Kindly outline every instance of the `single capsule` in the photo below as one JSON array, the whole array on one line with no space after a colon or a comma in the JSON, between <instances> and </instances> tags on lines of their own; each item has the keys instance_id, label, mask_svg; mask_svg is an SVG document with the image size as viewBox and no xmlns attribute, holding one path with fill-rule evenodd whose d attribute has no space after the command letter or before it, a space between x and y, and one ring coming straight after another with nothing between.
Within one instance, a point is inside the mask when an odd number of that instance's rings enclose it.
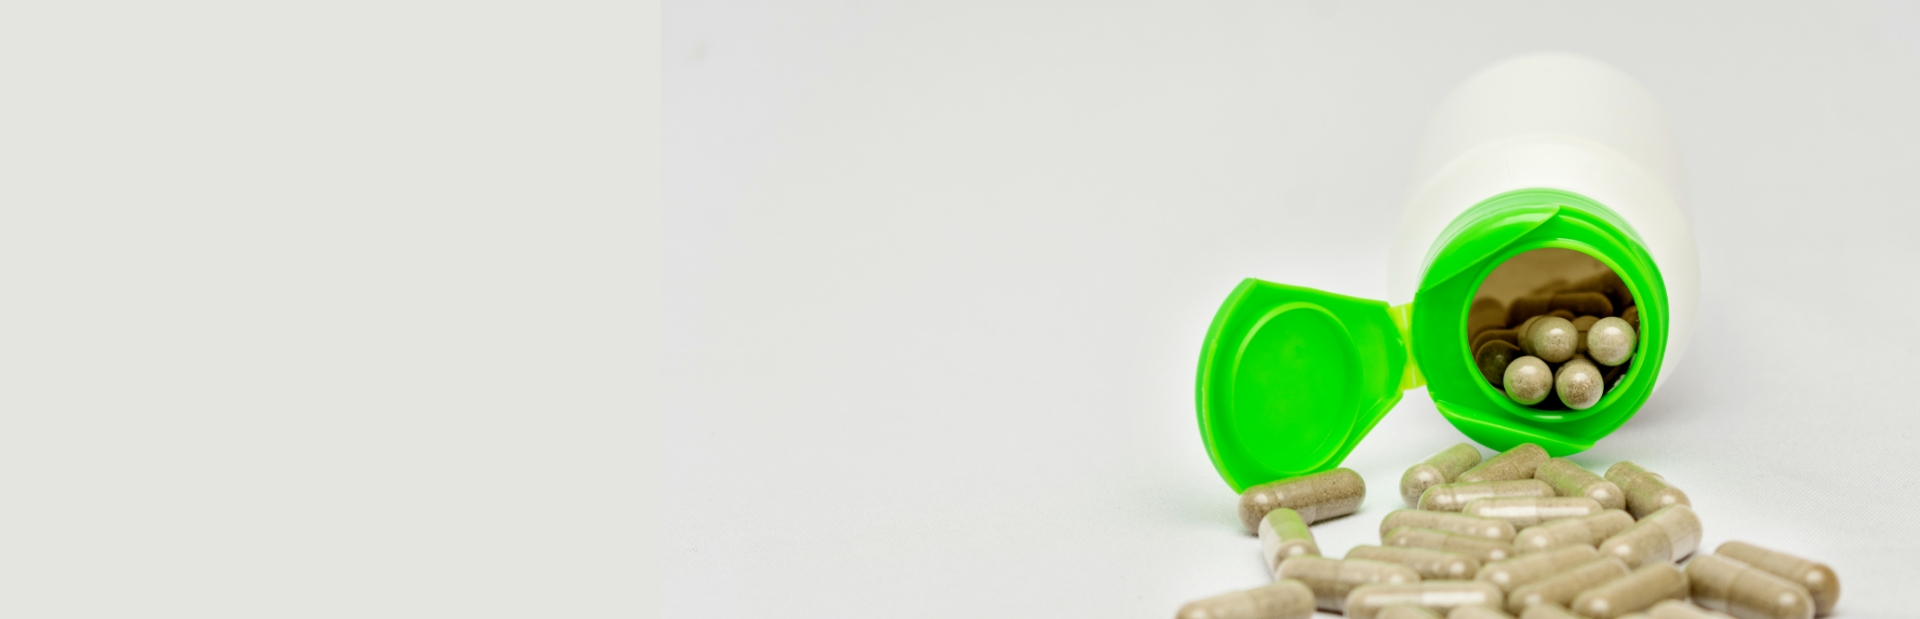
<instances>
[{"instance_id":1,"label":"single capsule","mask_svg":"<svg viewBox=\"0 0 1920 619\"><path fill-rule=\"evenodd\" d=\"M1456 607L1470 605L1496 606L1502 601L1500 590L1490 585L1473 581L1447 581L1443 580L1404 584L1380 584L1366 585L1356 588L1349 594L1345 606L1347 619L1375 619L1383 608L1398 604L1409 604L1423 607L1439 612L1449 612Z\"/></svg>"},{"instance_id":2,"label":"single capsule","mask_svg":"<svg viewBox=\"0 0 1920 619\"><path fill-rule=\"evenodd\" d=\"M1495 339L1478 348L1475 354L1475 363L1482 376L1496 387L1503 387L1506 370L1513 360L1525 355L1516 345Z\"/></svg>"},{"instance_id":3,"label":"single capsule","mask_svg":"<svg viewBox=\"0 0 1920 619\"><path fill-rule=\"evenodd\" d=\"M1742 619L1809 619L1814 616L1816 606L1808 590L1794 582L1736 560L1713 554L1696 557L1687 564L1686 572L1693 601L1701 606L1731 614Z\"/></svg>"},{"instance_id":4,"label":"single capsule","mask_svg":"<svg viewBox=\"0 0 1920 619\"><path fill-rule=\"evenodd\" d=\"M1503 560L1515 555L1512 545L1505 541L1459 535L1436 530L1410 527L1403 527L1391 531L1383 537L1382 545L1425 548L1463 554L1483 562Z\"/></svg>"},{"instance_id":5,"label":"single capsule","mask_svg":"<svg viewBox=\"0 0 1920 619\"><path fill-rule=\"evenodd\" d=\"M1574 312L1564 309L1555 309L1548 312L1545 316L1560 318L1569 322L1577 316Z\"/></svg>"},{"instance_id":6,"label":"single capsule","mask_svg":"<svg viewBox=\"0 0 1920 619\"><path fill-rule=\"evenodd\" d=\"M1559 496L1583 496L1594 500L1605 509L1621 509L1625 507L1625 495L1619 486L1564 458L1553 458L1542 463L1536 470L1534 477L1551 485Z\"/></svg>"},{"instance_id":7,"label":"single capsule","mask_svg":"<svg viewBox=\"0 0 1920 619\"><path fill-rule=\"evenodd\" d=\"M1425 607L1408 604L1396 604L1384 608L1375 615L1376 619L1443 619L1444 616Z\"/></svg>"},{"instance_id":8,"label":"single capsule","mask_svg":"<svg viewBox=\"0 0 1920 619\"><path fill-rule=\"evenodd\" d=\"M1498 300L1490 297L1484 297L1476 300L1471 306L1468 313L1468 332L1470 337L1475 337L1485 330L1502 328L1506 327L1507 311L1505 305Z\"/></svg>"},{"instance_id":9,"label":"single capsule","mask_svg":"<svg viewBox=\"0 0 1920 619\"><path fill-rule=\"evenodd\" d=\"M1281 580L1268 585L1224 594L1187 603L1176 613L1176 619L1305 619L1313 615L1315 608L1313 592L1302 582L1291 580Z\"/></svg>"},{"instance_id":10,"label":"single capsule","mask_svg":"<svg viewBox=\"0 0 1920 619\"><path fill-rule=\"evenodd\" d=\"M1576 330L1568 319L1550 315L1540 318L1523 336L1523 349L1547 362L1558 363L1568 360L1575 352L1577 344L1575 340Z\"/></svg>"},{"instance_id":11,"label":"single capsule","mask_svg":"<svg viewBox=\"0 0 1920 619\"><path fill-rule=\"evenodd\" d=\"M1361 545L1353 547L1345 556L1349 560L1358 559L1396 563L1412 568L1424 580L1460 580L1470 578L1482 568L1478 560L1460 553L1422 548Z\"/></svg>"},{"instance_id":12,"label":"single capsule","mask_svg":"<svg viewBox=\"0 0 1920 619\"><path fill-rule=\"evenodd\" d=\"M1521 479L1504 481L1458 482L1430 487L1422 495L1418 503L1419 510L1459 512L1468 503L1477 499L1500 496L1523 496L1546 497L1554 496L1553 488L1544 482L1533 479Z\"/></svg>"},{"instance_id":13,"label":"single capsule","mask_svg":"<svg viewBox=\"0 0 1920 619\"><path fill-rule=\"evenodd\" d=\"M1538 466L1549 458L1547 452L1537 444L1523 443L1490 458L1460 474L1456 481L1461 482L1478 482L1533 479Z\"/></svg>"},{"instance_id":14,"label":"single capsule","mask_svg":"<svg viewBox=\"0 0 1920 619\"><path fill-rule=\"evenodd\" d=\"M1642 617L1646 619L1733 619L1730 615L1700 607L1687 602L1675 600L1661 602L1648 609Z\"/></svg>"},{"instance_id":15,"label":"single capsule","mask_svg":"<svg viewBox=\"0 0 1920 619\"><path fill-rule=\"evenodd\" d=\"M1637 306L1632 306L1624 310L1620 317L1629 324L1630 327L1637 333L1641 328L1640 314Z\"/></svg>"},{"instance_id":16,"label":"single capsule","mask_svg":"<svg viewBox=\"0 0 1920 619\"><path fill-rule=\"evenodd\" d=\"M1403 499L1409 505L1416 505L1422 493L1429 487L1453 482L1458 475L1481 462L1482 457L1477 448L1467 443L1458 443L1433 455L1408 469L1401 479L1400 488Z\"/></svg>"},{"instance_id":17,"label":"single capsule","mask_svg":"<svg viewBox=\"0 0 1920 619\"><path fill-rule=\"evenodd\" d=\"M1599 368L1586 358L1575 357L1563 364L1555 374L1555 393L1568 408L1575 410L1585 410L1594 406L1604 394L1603 376Z\"/></svg>"},{"instance_id":18,"label":"single capsule","mask_svg":"<svg viewBox=\"0 0 1920 619\"><path fill-rule=\"evenodd\" d=\"M1643 518L1656 511L1672 505L1690 505L1690 500L1685 493L1668 483L1664 478L1629 461L1622 461L1611 466L1604 475L1605 479L1614 483L1621 488L1626 498L1626 508L1636 519Z\"/></svg>"},{"instance_id":19,"label":"single capsule","mask_svg":"<svg viewBox=\"0 0 1920 619\"><path fill-rule=\"evenodd\" d=\"M1348 594L1356 587L1367 584L1420 582L1421 578L1413 569L1396 563L1354 559L1346 560L1325 558L1314 556L1293 557L1281 563L1275 574L1275 578L1296 580L1305 584L1313 591L1318 609L1333 612L1342 612Z\"/></svg>"},{"instance_id":20,"label":"single capsule","mask_svg":"<svg viewBox=\"0 0 1920 619\"><path fill-rule=\"evenodd\" d=\"M1520 619L1587 619L1571 612L1557 605L1547 604L1530 606L1520 615Z\"/></svg>"},{"instance_id":21,"label":"single capsule","mask_svg":"<svg viewBox=\"0 0 1920 619\"><path fill-rule=\"evenodd\" d=\"M1518 325L1531 318L1546 314L1549 310L1552 294L1534 294L1518 298L1508 308L1507 325Z\"/></svg>"},{"instance_id":22,"label":"single capsule","mask_svg":"<svg viewBox=\"0 0 1920 619\"><path fill-rule=\"evenodd\" d=\"M1455 534L1481 537L1502 541L1509 541L1514 538L1515 526L1506 521L1492 518L1477 517L1457 512L1414 510L1395 510L1384 517L1380 529L1382 537L1392 530L1403 527L1428 528Z\"/></svg>"},{"instance_id":23,"label":"single capsule","mask_svg":"<svg viewBox=\"0 0 1920 619\"><path fill-rule=\"evenodd\" d=\"M1592 324L1599 320L1601 316L1589 315L1581 315L1571 320L1577 330L1584 331L1588 330Z\"/></svg>"},{"instance_id":24,"label":"single capsule","mask_svg":"<svg viewBox=\"0 0 1920 619\"><path fill-rule=\"evenodd\" d=\"M1517 588L1507 597L1507 607L1510 612L1520 613L1530 606L1539 604L1568 605L1581 593L1605 583L1627 575L1630 571L1624 563L1613 557L1602 557L1541 580Z\"/></svg>"},{"instance_id":25,"label":"single capsule","mask_svg":"<svg viewBox=\"0 0 1920 619\"><path fill-rule=\"evenodd\" d=\"M1307 555L1316 556L1320 555L1317 543L1307 525L1295 510L1280 507L1268 513L1262 520L1258 528L1258 535L1264 556L1271 571L1277 574L1280 563L1292 557Z\"/></svg>"},{"instance_id":26,"label":"single capsule","mask_svg":"<svg viewBox=\"0 0 1920 619\"><path fill-rule=\"evenodd\" d=\"M1540 358L1532 356L1524 356L1512 360L1507 367L1501 381L1502 387L1510 399L1517 403L1525 405L1533 405L1544 401L1551 391L1553 384L1552 370Z\"/></svg>"},{"instance_id":27,"label":"single capsule","mask_svg":"<svg viewBox=\"0 0 1920 619\"><path fill-rule=\"evenodd\" d=\"M1600 556L1594 548L1585 546L1571 546L1486 564L1474 579L1495 585L1504 592L1511 592L1521 586L1549 577L1578 565L1593 561Z\"/></svg>"},{"instance_id":28,"label":"single capsule","mask_svg":"<svg viewBox=\"0 0 1920 619\"><path fill-rule=\"evenodd\" d=\"M1598 503L1586 497L1490 497L1473 501L1463 508L1462 513L1472 516L1504 520L1519 529L1554 520L1590 515L1602 511Z\"/></svg>"},{"instance_id":29,"label":"single capsule","mask_svg":"<svg viewBox=\"0 0 1920 619\"><path fill-rule=\"evenodd\" d=\"M1489 329L1476 334L1471 341L1470 349L1477 351L1488 342L1497 341L1502 341L1518 347L1519 342L1517 329Z\"/></svg>"},{"instance_id":30,"label":"single capsule","mask_svg":"<svg viewBox=\"0 0 1920 619\"><path fill-rule=\"evenodd\" d=\"M1606 295L1595 292L1563 292L1553 296L1549 305L1550 309L1556 311L1566 311L1576 315L1612 316L1614 312L1613 304Z\"/></svg>"},{"instance_id":31,"label":"single capsule","mask_svg":"<svg viewBox=\"0 0 1920 619\"><path fill-rule=\"evenodd\" d=\"M1607 366L1615 366L1625 362L1631 358L1637 344L1637 333L1634 327L1623 319L1610 317L1597 321L1588 331L1588 341L1587 346L1590 355L1595 362Z\"/></svg>"},{"instance_id":32,"label":"single capsule","mask_svg":"<svg viewBox=\"0 0 1920 619\"><path fill-rule=\"evenodd\" d=\"M1257 533L1258 524L1268 512L1282 507L1296 510L1306 524L1311 524L1355 512L1365 498L1365 482L1358 473L1349 468L1338 468L1333 470L1262 484L1248 488L1240 497L1239 512L1243 524L1250 533Z\"/></svg>"},{"instance_id":33,"label":"single capsule","mask_svg":"<svg viewBox=\"0 0 1920 619\"><path fill-rule=\"evenodd\" d=\"M1723 544L1716 549L1717 554L1739 561L1799 584L1807 589L1815 604L1815 616L1824 616L1831 613L1840 594L1840 584L1834 571L1826 565L1785 553L1768 549L1744 542L1730 541Z\"/></svg>"},{"instance_id":34,"label":"single capsule","mask_svg":"<svg viewBox=\"0 0 1920 619\"><path fill-rule=\"evenodd\" d=\"M1687 505L1674 505L1649 515L1617 534L1601 542L1599 549L1602 555L1619 557L1630 566L1637 568L1651 563L1676 562L1693 553L1701 540L1702 526L1695 512Z\"/></svg>"},{"instance_id":35,"label":"single capsule","mask_svg":"<svg viewBox=\"0 0 1920 619\"><path fill-rule=\"evenodd\" d=\"M1607 582L1578 595L1569 609L1592 619L1612 619L1625 614L1646 609L1663 600L1685 600L1689 594L1688 577L1671 563L1659 562L1639 568L1622 577Z\"/></svg>"},{"instance_id":36,"label":"single capsule","mask_svg":"<svg viewBox=\"0 0 1920 619\"><path fill-rule=\"evenodd\" d=\"M1493 607L1477 605L1457 606L1447 615L1445 619L1514 619L1510 614Z\"/></svg>"},{"instance_id":37,"label":"single capsule","mask_svg":"<svg viewBox=\"0 0 1920 619\"><path fill-rule=\"evenodd\" d=\"M1551 521L1521 529L1513 540L1517 554L1526 555L1572 545L1595 548L1603 541L1618 534L1635 523L1630 514L1618 509L1612 509L1585 516Z\"/></svg>"}]
</instances>

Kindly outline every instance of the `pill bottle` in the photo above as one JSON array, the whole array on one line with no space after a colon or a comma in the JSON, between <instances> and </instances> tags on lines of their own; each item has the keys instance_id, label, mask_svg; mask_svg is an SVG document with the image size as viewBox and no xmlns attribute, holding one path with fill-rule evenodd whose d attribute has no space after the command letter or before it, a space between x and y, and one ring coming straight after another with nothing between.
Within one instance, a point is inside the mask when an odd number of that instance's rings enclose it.
<instances>
[{"instance_id":1,"label":"pill bottle","mask_svg":"<svg viewBox=\"0 0 1920 619\"><path fill-rule=\"evenodd\" d=\"M1197 408L1203 438L1217 470L1236 491L1256 484L1336 467L1407 391L1424 385L1442 415L1469 438L1496 451L1531 441L1558 457L1586 450L1630 419L1675 365L1688 340L1698 302L1698 265L1691 233L1677 195L1677 162L1669 130L1652 95L1619 70L1583 56L1542 53L1509 59L1475 74L1445 98L1429 124L1415 168L1411 194L1390 250L1388 300L1373 300L1247 278L1224 300L1207 333L1198 367ZM1469 309L1497 269L1552 254L1579 257L1618 276L1638 311L1637 351L1598 402L1585 410L1549 410L1517 404L1476 367L1468 331Z\"/></svg>"}]
</instances>

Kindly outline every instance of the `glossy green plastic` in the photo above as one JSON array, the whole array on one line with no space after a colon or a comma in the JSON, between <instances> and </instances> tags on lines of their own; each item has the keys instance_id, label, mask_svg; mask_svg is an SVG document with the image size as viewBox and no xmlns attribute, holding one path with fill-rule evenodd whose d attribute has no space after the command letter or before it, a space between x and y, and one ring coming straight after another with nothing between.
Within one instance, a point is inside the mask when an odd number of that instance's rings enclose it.
<instances>
[{"instance_id":1,"label":"glossy green plastic","mask_svg":"<svg viewBox=\"0 0 1920 619\"><path fill-rule=\"evenodd\" d=\"M1411 305L1399 306L1253 279L1244 280L1216 312L1200 357L1196 398L1201 433L1217 470L1236 492L1260 483L1335 468L1400 399L1404 390L1425 383L1440 412L1464 434L1488 448L1503 450L1524 442L1538 443L1556 457L1583 451L1630 419L1650 394L1665 353L1668 302L1660 272L1629 225L1606 207L1580 195L1552 189L1529 189L1500 194L1465 211L1437 238L1428 256L1421 284ZM1623 278L1640 309L1642 325L1635 362L1614 389L1588 410L1541 411L1514 404L1478 374L1466 336L1467 311L1481 282L1500 264L1522 252L1549 247L1572 249L1595 257Z\"/></svg>"}]
</instances>

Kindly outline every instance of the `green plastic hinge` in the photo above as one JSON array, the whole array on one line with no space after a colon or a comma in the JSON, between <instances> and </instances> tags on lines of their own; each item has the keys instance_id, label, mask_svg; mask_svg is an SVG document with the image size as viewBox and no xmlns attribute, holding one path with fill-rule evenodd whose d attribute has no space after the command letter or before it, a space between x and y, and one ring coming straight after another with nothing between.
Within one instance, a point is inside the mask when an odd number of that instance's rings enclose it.
<instances>
[{"instance_id":1,"label":"green plastic hinge","mask_svg":"<svg viewBox=\"0 0 1920 619\"><path fill-rule=\"evenodd\" d=\"M1399 388L1403 391L1427 385L1426 381L1418 366L1413 353L1413 340L1411 331L1413 303L1389 307L1389 313L1399 332L1401 340L1406 349L1405 363Z\"/></svg>"}]
</instances>

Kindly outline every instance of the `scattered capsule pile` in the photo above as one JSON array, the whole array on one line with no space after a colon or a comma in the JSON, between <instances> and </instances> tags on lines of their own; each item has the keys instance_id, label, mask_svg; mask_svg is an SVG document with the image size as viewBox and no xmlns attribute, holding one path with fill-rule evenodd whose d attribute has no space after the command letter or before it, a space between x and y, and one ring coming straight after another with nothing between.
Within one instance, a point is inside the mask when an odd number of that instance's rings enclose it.
<instances>
[{"instance_id":1,"label":"scattered capsule pile","mask_svg":"<svg viewBox=\"0 0 1920 619\"><path fill-rule=\"evenodd\" d=\"M1538 408L1584 410L1597 404L1606 391L1613 389L1630 365L1638 345L1640 318L1638 307L1617 275L1609 272L1569 284L1553 283L1536 290L1534 294L1516 299L1510 307L1493 298L1478 299L1470 309L1467 335L1476 365L1483 377L1517 403Z\"/></svg>"},{"instance_id":2,"label":"scattered capsule pile","mask_svg":"<svg viewBox=\"0 0 1920 619\"><path fill-rule=\"evenodd\" d=\"M1358 473L1345 468L1254 486L1241 495L1239 513L1248 530L1255 533L1276 583L1190 602L1178 610L1177 619L1303 619L1320 610L1362 619L1805 619L1830 614L1841 590L1835 573L1823 564L1744 542L1726 542L1712 554L1696 555L1703 527L1686 494L1652 471L1623 460L1600 476L1529 443L1482 460L1477 448L1462 442L1409 468L1401 480L1401 497L1411 508L1387 513L1380 526L1381 544L1352 547L1341 560L1323 556L1309 525L1357 512L1364 498L1366 485Z\"/></svg>"}]
</instances>

